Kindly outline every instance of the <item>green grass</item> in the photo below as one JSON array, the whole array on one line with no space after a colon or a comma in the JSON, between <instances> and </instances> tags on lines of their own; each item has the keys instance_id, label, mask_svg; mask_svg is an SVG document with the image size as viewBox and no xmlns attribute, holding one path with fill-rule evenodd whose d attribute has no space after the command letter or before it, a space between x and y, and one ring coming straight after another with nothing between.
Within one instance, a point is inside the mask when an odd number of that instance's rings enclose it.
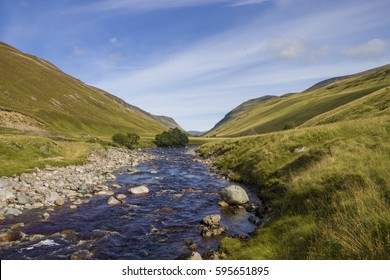
<instances>
[{"instance_id":1,"label":"green grass","mask_svg":"<svg viewBox=\"0 0 390 280\"><path fill-rule=\"evenodd\" d=\"M86 158L90 152L102 146L95 143L91 143L86 141L67 140L55 140L40 136L3 134L0 137L0 176L7 176L24 172L30 172L34 167L42 168L46 165L59 166L64 166L72 164L79 164L85 162ZM42 147L47 147L46 149Z\"/></svg>"},{"instance_id":2,"label":"green grass","mask_svg":"<svg viewBox=\"0 0 390 280\"><path fill-rule=\"evenodd\" d=\"M291 94L273 98L265 101L257 99L250 101L244 103L229 113L229 117L222 122L205 135L207 136L228 137L245 136L280 131L286 127L286 124L292 124L296 127L301 125L305 126L306 122L310 122L311 125L326 123L326 120L316 122L311 120L316 118L320 118L324 114L332 114L340 108L345 107L352 102L375 95L378 92L386 93L385 88L390 85L390 66L378 68L374 71L329 84L311 91L295 94ZM363 115L358 113L359 108L356 108L355 119Z\"/></svg>"},{"instance_id":3,"label":"green grass","mask_svg":"<svg viewBox=\"0 0 390 280\"><path fill-rule=\"evenodd\" d=\"M262 200L271 202L275 216L273 221L265 226L257 229L252 239L248 242L241 242L232 238L225 238L221 244L221 250L225 251L233 259L390 259L390 117L385 116L341 122L317 126L224 141L220 143L212 143L201 146L198 150L203 156L214 158L214 164L234 179L255 186ZM301 153L295 153L294 148L308 146L308 151Z\"/></svg>"},{"instance_id":4,"label":"green grass","mask_svg":"<svg viewBox=\"0 0 390 280\"><path fill-rule=\"evenodd\" d=\"M112 135L118 132L124 133L134 132L142 136L151 136L161 132L167 128L146 114L144 114L138 109L130 106L126 106L114 100L115 98L103 91L87 85L80 81L64 73L51 64L39 58L20 52L6 44L0 43L0 110L14 111L33 118L40 123L46 131L65 134L74 136L87 135L103 137Z\"/></svg>"}]
</instances>

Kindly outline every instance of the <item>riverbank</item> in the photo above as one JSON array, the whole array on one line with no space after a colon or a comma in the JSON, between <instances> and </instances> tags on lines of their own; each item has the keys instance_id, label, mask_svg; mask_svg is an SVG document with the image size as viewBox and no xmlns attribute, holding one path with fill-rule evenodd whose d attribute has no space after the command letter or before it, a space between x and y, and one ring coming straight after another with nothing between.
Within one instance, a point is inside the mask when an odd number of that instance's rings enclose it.
<instances>
[{"instance_id":1,"label":"riverbank","mask_svg":"<svg viewBox=\"0 0 390 280\"><path fill-rule=\"evenodd\" d=\"M265 226L257 228L249 242L242 242L233 238L226 238L222 240L220 249L231 259L389 259L390 245L389 233L390 223L390 205L389 201L390 185L390 175L388 171L390 150L389 117L383 117L356 121L343 122L310 128L304 128L252 137L234 139L202 146L198 150L213 166L231 179L256 187L262 201L270 201L277 218Z\"/></svg>"},{"instance_id":2,"label":"riverbank","mask_svg":"<svg viewBox=\"0 0 390 280\"><path fill-rule=\"evenodd\" d=\"M91 197L95 195L108 195L112 192L105 182L117 179L112 173L117 169L124 166L136 166L140 163L152 159L150 155L141 151L110 147L106 149L101 147L96 149L88 156L85 164L79 165L71 165L64 167L55 167L47 165L44 169L36 168L30 173L24 173L7 177L0 178L0 219L2 220L9 216L17 216L28 210L42 208L46 208L49 212L56 207L61 207L66 204L70 207L74 209L79 205L88 202ZM46 218L48 213L44 213Z\"/></svg>"}]
</instances>

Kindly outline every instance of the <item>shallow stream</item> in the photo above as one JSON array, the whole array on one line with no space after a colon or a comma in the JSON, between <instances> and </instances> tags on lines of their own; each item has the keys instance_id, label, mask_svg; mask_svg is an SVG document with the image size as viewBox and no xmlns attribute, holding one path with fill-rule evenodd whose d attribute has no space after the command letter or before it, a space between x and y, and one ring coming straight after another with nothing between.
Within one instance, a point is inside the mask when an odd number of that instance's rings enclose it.
<instances>
[{"instance_id":1,"label":"shallow stream","mask_svg":"<svg viewBox=\"0 0 390 280\"><path fill-rule=\"evenodd\" d=\"M191 149L151 149L147 151L155 156L154 160L143 163L136 167L138 174L128 174L126 166L116 172L117 180L106 184L120 184L122 188L114 189L115 195L124 193L127 197L124 204L111 206L107 204L108 196L98 196L91 198L90 202L72 210L66 205L51 212L49 220L43 220L41 211L32 211L13 219L7 219L0 224L0 229L8 227L12 224L23 223L18 230L29 236L38 236L35 240L18 241L9 246L0 247L0 259L67 259L74 254L94 259L175 259L181 254L189 252L189 244L196 244L198 252L203 253L209 249L216 250L222 236L205 238L200 235L203 226L199 222L208 214L221 214L221 226L228 227L227 235L249 234L256 226L247 220L252 215L244 209L228 208L224 210L218 206L220 190L232 183L222 179L207 166L197 161ZM131 187L146 184L150 191L148 195L130 195L127 190ZM257 202L255 195L246 189L252 202Z\"/></svg>"}]
</instances>

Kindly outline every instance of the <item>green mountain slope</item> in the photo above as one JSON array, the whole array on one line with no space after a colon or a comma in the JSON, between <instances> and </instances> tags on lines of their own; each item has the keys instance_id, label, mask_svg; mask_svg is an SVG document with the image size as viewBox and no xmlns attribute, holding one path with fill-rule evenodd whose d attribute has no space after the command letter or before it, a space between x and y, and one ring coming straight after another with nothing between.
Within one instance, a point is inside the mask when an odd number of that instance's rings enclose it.
<instances>
[{"instance_id":1,"label":"green mountain slope","mask_svg":"<svg viewBox=\"0 0 390 280\"><path fill-rule=\"evenodd\" d=\"M223 137L232 136L241 136L265 133L279 131L284 129L303 125L310 120L317 117L318 124L321 124L321 115L326 114L332 115L331 111L343 107L345 111L353 107L344 107L352 102L371 95L375 99L376 94L380 94L385 95L386 91L383 92L384 88L390 86L390 65L386 65L381 67L353 75L326 80L315 85L302 93L292 94L288 94L280 97L276 97L260 102L256 99L244 103L232 111L206 135L209 136L219 136ZM364 103L354 103L355 118L362 117L362 113L358 113ZM313 120L306 126L315 125L316 121ZM339 115L340 119L348 119ZM384 105L377 104L380 107Z\"/></svg>"},{"instance_id":2,"label":"green mountain slope","mask_svg":"<svg viewBox=\"0 0 390 280\"><path fill-rule=\"evenodd\" d=\"M117 132L127 132L132 131L145 136L159 133L168 127L159 122L149 114L136 107L132 106L117 98L99 89L89 86L78 80L64 73L49 62L31 55L23 53L4 43L0 43L0 127L17 128L17 124L27 130L35 130L74 135L110 136Z\"/></svg>"}]
</instances>

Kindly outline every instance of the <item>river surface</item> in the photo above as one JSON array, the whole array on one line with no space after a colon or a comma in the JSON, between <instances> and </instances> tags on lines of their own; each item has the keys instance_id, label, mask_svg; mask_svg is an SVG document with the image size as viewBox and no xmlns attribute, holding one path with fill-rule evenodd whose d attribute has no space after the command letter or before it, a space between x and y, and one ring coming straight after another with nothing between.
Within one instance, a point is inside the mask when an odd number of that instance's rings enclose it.
<instances>
[{"instance_id":1,"label":"river surface","mask_svg":"<svg viewBox=\"0 0 390 280\"><path fill-rule=\"evenodd\" d=\"M174 259L182 254L190 252L188 245L195 242L198 252L203 253L209 249L217 250L220 239L225 235L217 237L201 237L200 233L203 227L199 222L208 214L221 214L221 226L228 227L228 235L247 234L254 230L255 226L247 220L252 215L244 209L231 208L223 209L218 206L220 190L232 183L221 179L219 175L210 171L210 167L196 161L191 149L148 149L156 158L152 161L143 163L136 167L138 174L128 174L126 166L117 171L117 181L107 182L108 185L119 184L123 188L114 190L116 194L125 194L127 198L124 204L112 206L107 205L108 196L94 196L90 201L73 210L67 205L55 209L48 220L42 220L42 211L32 211L12 219L7 219L0 224L0 230L16 223L22 223L18 230L30 236L38 235L37 240L18 241L9 246L0 246L0 259L67 259L73 254L84 254L87 258L98 259ZM130 195L127 190L131 187L146 184L151 192L146 195ZM250 200L256 203L256 196L246 187Z\"/></svg>"}]
</instances>

